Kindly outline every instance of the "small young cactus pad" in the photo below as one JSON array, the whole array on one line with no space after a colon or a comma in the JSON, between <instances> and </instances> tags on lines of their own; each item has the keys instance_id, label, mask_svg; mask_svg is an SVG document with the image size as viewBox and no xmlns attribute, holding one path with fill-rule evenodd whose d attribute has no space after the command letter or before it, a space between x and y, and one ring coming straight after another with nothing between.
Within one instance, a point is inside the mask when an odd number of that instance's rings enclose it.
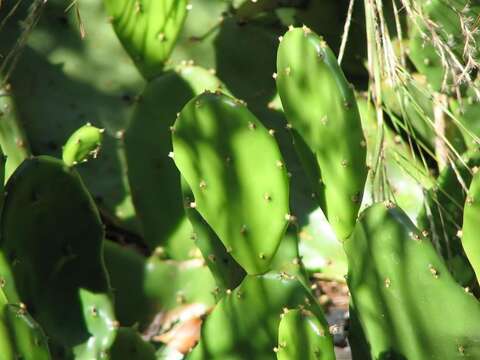
<instances>
[{"instance_id":1,"label":"small young cactus pad","mask_svg":"<svg viewBox=\"0 0 480 360\"><path fill-rule=\"evenodd\" d=\"M194 194L194 198L189 205L195 208L215 232L231 255L249 274L258 274L267 271L289 221L289 194L288 177L282 157L275 140L243 103L224 94L207 92L193 99L185 106L174 125L173 139L174 161Z\"/></svg>"},{"instance_id":2,"label":"small young cactus pad","mask_svg":"<svg viewBox=\"0 0 480 360\"><path fill-rule=\"evenodd\" d=\"M62 156L63 160L69 167L78 164L78 163L87 161L91 157L96 158L100 149L102 141L104 129L100 129L91 125L92 124L88 123L81 127L72 134L64 146Z\"/></svg>"},{"instance_id":3,"label":"small young cactus pad","mask_svg":"<svg viewBox=\"0 0 480 360\"><path fill-rule=\"evenodd\" d=\"M287 118L316 156L322 179L316 179L324 184L325 204L323 210L340 240L345 240L352 232L360 205L367 174L365 144L359 114L353 90L348 83L333 53L323 40L307 28L291 28L283 37L277 53L277 72L275 76L280 97Z\"/></svg>"}]
</instances>

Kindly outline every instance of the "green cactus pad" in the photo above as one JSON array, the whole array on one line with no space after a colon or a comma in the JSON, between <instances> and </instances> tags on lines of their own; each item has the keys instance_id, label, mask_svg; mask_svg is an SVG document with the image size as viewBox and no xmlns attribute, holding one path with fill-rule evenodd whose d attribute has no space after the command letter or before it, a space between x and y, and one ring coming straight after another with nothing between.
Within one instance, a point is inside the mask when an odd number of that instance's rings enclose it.
<instances>
[{"instance_id":1,"label":"green cactus pad","mask_svg":"<svg viewBox=\"0 0 480 360\"><path fill-rule=\"evenodd\" d=\"M5 178L8 179L15 169L19 166L22 161L30 155L30 149L22 126L19 120L19 115L14 103L13 99L8 86L1 88L0 93L0 145L7 158L5 173Z\"/></svg>"},{"instance_id":2,"label":"green cactus pad","mask_svg":"<svg viewBox=\"0 0 480 360\"><path fill-rule=\"evenodd\" d=\"M127 248L106 239L104 245L104 251L105 265L108 272L115 301L115 313L119 321L122 326L132 326L136 323L142 328L152 320L158 308L147 297L144 291L145 267L146 258L132 249Z\"/></svg>"},{"instance_id":3,"label":"green cactus pad","mask_svg":"<svg viewBox=\"0 0 480 360\"><path fill-rule=\"evenodd\" d=\"M348 341L351 349L352 359L372 360L370 352L370 346L367 340L363 329L358 318L357 312L351 300L350 299L349 310L349 324Z\"/></svg>"},{"instance_id":4,"label":"green cactus pad","mask_svg":"<svg viewBox=\"0 0 480 360\"><path fill-rule=\"evenodd\" d=\"M228 11L229 4L222 1L203 1L193 0L189 2L192 6L189 12L170 58L171 62L174 64L194 59L195 63L206 68L214 68L216 63L215 58L216 52L213 45L214 36L204 36L206 33L215 28L220 21L221 17ZM216 30L213 30L210 35L214 34Z\"/></svg>"},{"instance_id":5,"label":"green cactus pad","mask_svg":"<svg viewBox=\"0 0 480 360\"><path fill-rule=\"evenodd\" d=\"M326 330L324 326L310 311L294 309L289 311L282 315L279 327L278 344L276 351L278 360L290 360L294 359L315 360L335 360L335 355L334 350L330 338L324 335Z\"/></svg>"},{"instance_id":6,"label":"green cactus pad","mask_svg":"<svg viewBox=\"0 0 480 360\"><path fill-rule=\"evenodd\" d=\"M130 328L122 327L118 329L116 338L109 355L112 360L155 360L155 348L149 343L143 340L138 332Z\"/></svg>"},{"instance_id":7,"label":"green cactus pad","mask_svg":"<svg viewBox=\"0 0 480 360\"><path fill-rule=\"evenodd\" d=\"M185 20L187 12L188 0L166 0L162 1L152 0L105 0L104 2L114 28L121 42L144 77L149 80L161 74L165 63L168 59Z\"/></svg>"},{"instance_id":8,"label":"green cactus pad","mask_svg":"<svg viewBox=\"0 0 480 360\"><path fill-rule=\"evenodd\" d=\"M275 75L278 89L286 117L315 154L322 178L317 180L322 182L324 186L325 204L323 210L340 240L346 239L352 232L360 205L367 173L365 161L366 157L365 143L355 97L340 68L334 55L325 42L308 28L291 28L283 37L277 53L277 71Z\"/></svg>"},{"instance_id":9,"label":"green cactus pad","mask_svg":"<svg viewBox=\"0 0 480 360\"><path fill-rule=\"evenodd\" d=\"M5 304L2 308L2 317L8 327L8 334L13 340L13 344L15 348L15 356L11 357L4 353L4 347L0 348L2 359L8 360L12 359L37 360L47 360L51 359L46 337L43 331L33 318L29 315L23 307L23 304L19 305L15 304Z\"/></svg>"},{"instance_id":10,"label":"green cactus pad","mask_svg":"<svg viewBox=\"0 0 480 360\"><path fill-rule=\"evenodd\" d=\"M466 145L469 150L474 150L478 148L478 142L477 140L480 134L480 110L479 101L474 94L470 94L470 96L463 98L461 102L454 98L449 98L449 107L457 120L461 123L460 130L463 134Z\"/></svg>"},{"instance_id":11,"label":"green cactus pad","mask_svg":"<svg viewBox=\"0 0 480 360\"><path fill-rule=\"evenodd\" d=\"M179 261L165 260L155 255L146 258L132 249L118 245L110 241L105 241L105 263L108 271L115 300L115 311L122 326L133 326L137 324L141 330L146 328L160 311L168 311L182 305L196 303L201 304L206 308L214 305L218 297L215 281L209 270L203 263L201 259L195 259L187 261Z\"/></svg>"},{"instance_id":12,"label":"green cactus pad","mask_svg":"<svg viewBox=\"0 0 480 360\"><path fill-rule=\"evenodd\" d=\"M480 283L480 244L478 234L478 224L480 220L480 174L476 173L473 177L465 203L461 241L462 241L462 245L466 255L476 274L477 279Z\"/></svg>"},{"instance_id":13,"label":"green cactus pad","mask_svg":"<svg viewBox=\"0 0 480 360\"><path fill-rule=\"evenodd\" d=\"M6 174L6 170L8 159L4 154L1 147L0 148L0 209L2 208L5 194L4 193L4 185Z\"/></svg>"},{"instance_id":14,"label":"green cactus pad","mask_svg":"<svg viewBox=\"0 0 480 360\"><path fill-rule=\"evenodd\" d=\"M109 348L115 338L116 324L109 294L109 286L104 268L102 254L103 228L97 211L78 174L59 160L45 156L25 160L7 182L5 202L1 222L1 243L2 251L8 260L14 276L19 296L26 305L32 315L41 325L54 343L72 349L80 360L99 356Z\"/></svg>"},{"instance_id":15,"label":"green cactus pad","mask_svg":"<svg viewBox=\"0 0 480 360\"><path fill-rule=\"evenodd\" d=\"M7 261L2 252L0 255L0 348L2 360L15 360L21 358L27 360L46 360L50 359L50 354L46 336L43 331L34 319L29 314L25 304L21 303L19 299L14 281L13 275Z\"/></svg>"},{"instance_id":16,"label":"green cactus pad","mask_svg":"<svg viewBox=\"0 0 480 360\"><path fill-rule=\"evenodd\" d=\"M296 277L305 284L308 284L308 278L305 273L301 257L300 257L298 245L297 228L296 224L292 224L287 230L272 261L270 267L270 271L274 271L280 273L287 273Z\"/></svg>"},{"instance_id":17,"label":"green cactus pad","mask_svg":"<svg viewBox=\"0 0 480 360\"><path fill-rule=\"evenodd\" d=\"M338 1L332 1L312 0L304 3L298 2L301 4L295 12L294 19L294 24L300 25L305 25L322 36L336 54L338 54L344 30L344 26L348 12L348 2ZM368 80L368 75L365 63L367 60L366 34L365 11L363 3L358 3L352 8L350 28L348 35L348 41L342 62L342 68L348 78L363 88ZM395 26L389 26L391 22L389 18L390 12L390 7L389 2L382 3L383 17L384 15L391 36L395 31Z\"/></svg>"},{"instance_id":18,"label":"green cactus pad","mask_svg":"<svg viewBox=\"0 0 480 360\"><path fill-rule=\"evenodd\" d=\"M309 273L321 273L322 278L343 282L347 273L347 260L342 246L320 208L316 208L310 213L309 213L304 226L299 229L299 250L302 262Z\"/></svg>"},{"instance_id":19,"label":"green cactus pad","mask_svg":"<svg viewBox=\"0 0 480 360\"><path fill-rule=\"evenodd\" d=\"M171 130L177 115L190 99L207 89L213 91L221 86L219 80L207 70L194 66L181 66L174 72L170 72L150 82L143 92L140 102L136 104L133 116L125 133L125 149L128 171L128 176L134 204L143 232L145 241L152 250L158 245L166 247L170 257L180 260L188 257L188 249L179 259L169 245L178 243L180 238L188 239L191 235L192 231L190 224L182 225L185 220L185 213L181 196L180 175L173 161L168 155L172 151Z\"/></svg>"},{"instance_id":20,"label":"green cactus pad","mask_svg":"<svg viewBox=\"0 0 480 360\"><path fill-rule=\"evenodd\" d=\"M217 360L224 359L275 359L275 349L278 345L278 331L282 314L285 309L301 308L312 313L320 330L324 335L324 351L330 354L333 349L332 338L328 330L328 326L321 309L317 304L307 288L296 278L286 274L269 273L261 276L254 276L248 275L236 289L226 294L207 318L202 328L201 341L192 353L191 358L196 360L201 359ZM333 357L325 357L329 359Z\"/></svg>"},{"instance_id":21,"label":"green cactus pad","mask_svg":"<svg viewBox=\"0 0 480 360\"><path fill-rule=\"evenodd\" d=\"M62 159L68 166L72 166L78 163L87 161L91 157L96 158L100 149L103 137L104 130L93 126L89 122L74 132L67 141L63 148Z\"/></svg>"},{"instance_id":22,"label":"green cactus pad","mask_svg":"<svg viewBox=\"0 0 480 360\"><path fill-rule=\"evenodd\" d=\"M216 286L215 281L207 266L204 265L202 259L195 259L178 262L170 260L163 260L155 256L151 256L145 264L145 277L143 285L146 296L150 301L155 303L158 310L167 311L182 305L196 303L201 304L206 308L213 306L219 298L218 290Z\"/></svg>"},{"instance_id":23,"label":"green cactus pad","mask_svg":"<svg viewBox=\"0 0 480 360\"><path fill-rule=\"evenodd\" d=\"M196 209L215 232L231 255L250 275L266 272L284 233L289 217L289 196L288 179L283 160L275 140L243 103L228 96L218 93L205 93L189 101L182 111L174 126L173 138L174 158L176 164L192 191L195 198L190 205Z\"/></svg>"},{"instance_id":24,"label":"green cactus pad","mask_svg":"<svg viewBox=\"0 0 480 360\"><path fill-rule=\"evenodd\" d=\"M451 165L447 167L442 171L437 179L437 184L429 189L426 194L424 206L417 219L417 223L420 230L428 232L433 243L445 261L450 271L457 282L463 286L472 286L475 282L475 274L464 252L459 235L460 233L463 216L464 205L467 197L466 191L470 185L472 179L472 175L470 169L476 166L480 166L480 157L477 151L473 151L468 153L464 154L463 159L459 159L453 163L454 167Z\"/></svg>"},{"instance_id":25,"label":"green cactus pad","mask_svg":"<svg viewBox=\"0 0 480 360\"><path fill-rule=\"evenodd\" d=\"M400 359L475 359L480 357L480 347L477 336L480 332L480 303L455 282L431 243L413 224L402 210L390 203L374 205L363 212L351 238L344 243L349 263L348 283L356 313L370 346L372 358L377 359L389 358Z\"/></svg>"}]
</instances>

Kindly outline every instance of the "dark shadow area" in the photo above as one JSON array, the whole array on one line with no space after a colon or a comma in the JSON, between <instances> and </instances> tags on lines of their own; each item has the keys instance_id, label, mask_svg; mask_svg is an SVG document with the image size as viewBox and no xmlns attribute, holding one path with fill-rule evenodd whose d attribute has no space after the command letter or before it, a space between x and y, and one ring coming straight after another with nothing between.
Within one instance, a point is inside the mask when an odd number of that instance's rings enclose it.
<instances>
[{"instance_id":1,"label":"dark shadow area","mask_svg":"<svg viewBox=\"0 0 480 360\"><path fill-rule=\"evenodd\" d=\"M388 350L386 351L381 353L378 358L380 360L408 360L407 357L406 357L399 353L394 350Z\"/></svg>"},{"instance_id":2,"label":"dark shadow area","mask_svg":"<svg viewBox=\"0 0 480 360\"><path fill-rule=\"evenodd\" d=\"M282 35L286 29L276 17L272 16L262 20L252 21L245 24L240 24L233 18L225 19L214 41L217 67L216 74L225 84L235 97L247 102L248 106L254 113L257 109L265 108L276 92L275 82L271 75L276 71L276 55L279 42L278 37Z\"/></svg>"},{"instance_id":3,"label":"dark shadow area","mask_svg":"<svg viewBox=\"0 0 480 360\"><path fill-rule=\"evenodd\" d=\"M77 21L73 11L65 14L65 2L55 1L47 4L39 22L31 34L26 47L22 53L10 80L16 108L34 154L45 154L60 157L61 147L72 132L87 122L106 129L103 146L98 159L78 167L87 186L100 206L116 224L137 232L133 209L129 199L129 191L126 186L124 165L117 137L121 135L131 111L131 106L143 82L121 47L106 19L101 3L80 5L87 34L84 40L80 38ZM18 36L18 21L25 17L25 9L19 9L11 20L1 38L3 47Z\"/></svg>"},{"instance_id":4,"label":"dark shadow area","mask_svg":"<svg viewBox=\"0 0 480 360\"><path fill-rule=\"evenodd\" d=\"M143 232L145 240L151 251L157 246L168 246L168 242L185 219L185 211L181 193L180 174L173 160L168 156L172 149L172 128L175 122L177 115L188 101L196 95L191 86L179 73L169 72L149 83L136 105L129 124L125 132L124 149L132 198ZM181 236L189 239L191 230ZM188 241L187 245L192 243Z\"/></svg>"},{"instance_id":5,"label":"dark shadow area","mask_svg":"<svg viewBox=\"0 0 480 360\"><path fill-rule=\"evenodd\" d=\"M115 300L115 312L118 320L123 326L128 327L133 326L137 323L142 331L150 322L158 310L151 300L146 298L144 290L145 268L146 258L132 250L109 241L104 241L104 253L105 265L109 275L110 283Z\"/></svg>"},{"instance_id":6,"label":"dark shadow area","mask_svg":"<svg viewBox=\"0 0 480 360\"><path fill-rule=\"evenodd\" d=\"M348 333L348 341L353 359L371 360L370 349L370 345L367 339L357 314L352 300L350 299L348 328L346 330Z\"/></svg>"},{"instance_id":7,"label":"dark shadow area","mask_svg":"<svg viewBox=\"0 0 480 360\"><path fill-rule=\"evenodd\" d=\"M344 25L347 17L349 2L348 0L310 0L306 6L298 11L295 17L298 26L306 25L320 36L322 36L338 57L338 55L344 30ZM348 41L345 50L342 67L348 80L354 84L357 89L366 90L368 86L368 72L365 65L367 57L366 36L364 6L362 1L355 1Z\"/></svg>"},{"instance_id":8,"label":"dark shadow area","mask_svg":"<svg viewBox=\"0 0 480 360\"><path fill-rule=\"evenodd\" d=\"M319 35L323 37L338 57L348 11L350 0L309 0L305 6L297 11L295 18L297 22L296 26L306 25ZM355 85L355 88L359 90L366 90L368 86L368 72L366 67L367 57L367 44L364 3L363 1L355 1L352 16L348 40L346 44L345 51L342 63L342 68L349 82ZM391 36L395 37L397 33L393 8L391 1L385 1L382 5L386 26ZM406 16L405 11L399 11L399 18L403 31L406 32ZM402 9L402 5L399 0L394 0L398 9Z\"/></svg>"}]
</instances>

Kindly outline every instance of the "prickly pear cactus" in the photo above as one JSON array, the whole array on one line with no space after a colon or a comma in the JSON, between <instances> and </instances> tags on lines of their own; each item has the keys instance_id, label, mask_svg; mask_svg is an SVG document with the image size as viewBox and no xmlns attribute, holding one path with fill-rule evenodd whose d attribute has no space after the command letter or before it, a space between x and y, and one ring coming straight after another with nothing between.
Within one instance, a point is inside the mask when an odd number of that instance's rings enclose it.
<instances>
[{"instance_id":1,"label":"prickly pear cactus","mask_svg":"<svg viewBox=\"0 0 480 360\"><path fill-rule=\"evenodd\" d=\"M194 194L194 199L189 206L196 208L215 232L233 258L250 274L262 273L267 270L278 247L291 215L289 215L288 180L284 162L274 139L242 102L221 93L204 93L190 101L183 109L174 125L173 137L174 161Z\"/></svg>"},{"instance_id":2,"label":"prickly pear cactus","mask_svg":"<svg viewBox=\"0 0 480 360\"><path fill-rule=\"evenodd\" d=\"M107 352L115 337L117 323L114 316L109 291L109 286L103 263L102 246L104 231L94 204L76 171L59 160L45 156L27 159L7 181L5 202L1 220L1 250L8 261L13 273L19 297L25 303L26 307L43 328L56 346L71 348L78 359L98 358Z\"/></svg>"},{"instance_id":3,"label":"prickly pear cactus","mask_svg":"<svg viewBox=\"0 0 480 360\"><path fill-rule=\"evenodd\" d=\"M21 358L28 360L46 360L50 359L50 354L46 336L38 324L30 315L24 303L21 302L17 293L13 275L7 260L6 260L3 253L0 256L0 346L2 359L9 360L14 360Z\"/></svg>"},{"instance_id":4,"label":"prickly pear cactus","mask_svg":"<svg viewBox=\"0 0 480 360\"><path fill-rule=\"evenodd\" d=\"M455 282L442 260L437 254L428 238L417 229L401 209L390 204L377 203L363 212L351 238L344 242L349 264L348 283L355 311L369 343L372 358L419 359L451 359L476 358L480 356L480 347L477 340L480 329L480 303L469 293Z\"/></svg>"},{"instance_id":5,"label":"prickly pear cactus","mask_svg":"<svg viewBox=\"0 0 480 360\"><path fill-rule=\"evenodd\" d=\"M480 174L477 172L473 177L466 199L463 217L463 223L461 239L463 248L468 259L475 272L478 281L480 281L480 245L478 239L478 222L480 218Z\"/></svg>"},{"instance_id":6,"label":"prickly pear cactus","mask_svg":"<svg viewBox=\"0 0 480 360\"><path fill-rule=\"evenodd\" d=\"M165 312L186 304L199 304L205 308L213 306L218 299L218 291L212 275L201 259L194 259L186 261L179 261L165 260L155 254L147 258L131 249L121 246L110 241L105 241L105 261L115 297L115 311L122 326L137 326L142 330L148 326L159 312Z\"/></svg>"},{"instance_id":7,"label":"prickly pear cactus","mask_svg":"<svg viewBox=\"0 0 480 360\"><path fill-rule=\"evenodd\" d=\"M91 125L89 122L74 132L67 141L63 148L62 159L69 166L77 165L78 163L87 161L91 157L96 158L100 150L104 129L100 129Z\"/></svg>"},{"instance_id":8,"label":"prickly pear cactus","mask_svg":"<svg viewBox=\"0 0 480 360\"><path fill-rule=\"evenodd\" d=\"M8 332L2 334L3 339L10 338L11 342L10 345L5 346L5 343L1 344L2 359L9 360L21 359L30 360L50 360L51 358L46 335L37 323L27 312L23 303L17 304L6 304L0 305L2 312L0 319L5 323L0 325L1 327L6 326Z\"/></svg>"},{"instance_id":9,"label":"prickly pear cactus","mask_svg":"<svg viewBox=\"0 0 480 360\"><path fill-rule=\"evenodd\" d=\"M472 179L472 175L469 169L480 165L480 158L476 150L463 155L463 159L459 159L440 173L436 185L431 187L426 193L424 206L417 219L417 223L420 230L428 232L433 243L445 261L450 271L459 284L463 286L472 286L475 282L475 275L462 247L461 234L464 205L467 198L467 191Z\"/></svg>"},{"instance_id":10,"label":"prickly pear cactus","mask_svg":"<svg viewBox=\"0 0 480 360\"><path fill-rule=\"evenodd\" d=\"M135 330L130 328L122 327L118 329L116 338L111 350L110 356L112 360L155 360L155 348L149 343L145 342Z\"/></svg>"},{"instance_id":11,"label":"prickly pear cactus","mask_svg":"<svg viewBox=\"0 0 480 360\"><path fill-rule=\"evenodd\" d=\"M19 166L22 161L30 155L30 149L22 126L19 120L19 116L12 97L10 86L7 85L0 89L0 145L7 158L5 173L5 179L8 179L15 169Z\"/></svg>"},{"instance_id":12,"label":"prickly pear cactus","mask_svg":"<svg viewBox=\"0 0 480 360\"><path fill-rule=\"evenodd\" d=\"M299 250L299 241L297 231L297 224L292 224L287 229L281 241L278 249L270 265L270 271L280 273L285 273L294 276L306 286L308 287L308 279Z\"/></svg>"},{"instance_id":13,"label":"prickly pear cactus","mask_svg":"<svg viewBox=\"0 0 480 360\"><path fill-rule=\"evenodd\" d=\"M465 98L461 102L457 99L451 98L449 102L449 107L451 108L454 115L461 124L459 128L463 134L466 145L469 150L474 150L478 148L478 137L480 134L480 124L478 120L480 117L480 112L479 99L473 94L469 94L469 96Z\"/></svg>"},{"instance_id":14,"label":"prickly pear cactus","mask_svg":"<svg viewBox=\"0 0 480 360\"><path fill-rule=\"evenodd\" d=\"M50 353L47 338L37 322L31 317L24 303L21 302L17 293L13 275L9 265L3 254L0 254L0 346L2 359L9 360L15 360L19 358L30 360L50 360Z\"/></svg>"},{"instance_id":15,"label":"prickly pear cactus","mask_svg":"<svg viewBox=\"0 0 480 360\"><path fill-rule=\"evenodd\" d=\"M213 91L221 87L220 81L208 71L200 67L184 65L150 82L142 93L141 99L135 106L134 113L126 130L124 139L129 181L134 204L143 232L145 242L152 250L157 246L164 246L171 257L178 258L170 246L186 238L188 243L193 244L189 239L192 232L191 226L186 222L180 186L180 175L173 161L169 156L172 151L171 131L177 115L188 101L196 95L206 90ZM180 257L186 258L188 254Z\"/></svg>"},{"instance_id":16,"label":"prickly pear cactus","mask_svg":"<svg viewBox=\"0 0 480 360\"><path fill-rule=\"evenodd\" d=\"M112 24L121 42L144 77L149 80L161 74L165 63L168 59L184 22L187 12L187 0L168 0L164 1L150 0L105 0L104 2L111 19Z\"/></svg>"},{"instance_id":17,"label":"prickly pear cactus","mask_svg":"<svg viewBox=\"0 0 480 360\"><path fill-rule=\"evenodd\" d=\"M152 320L157 310L155 304L150 301L145 294L143 283L145 278L145 257L134 250L120 245L106 239L104 246L104 258L115 300L115 313L119 322L123 326L132 326L137 323L141 329Z\"/></svg>"},{"instance_id":18,"label":"prickly pear cactus","mask_svg":"<svg viewBox=\"0 0 480 360\"><path fill-rule=\"evenodd\" d=\"M325 42L308 28L292 28L283 36L277 53L277 71L274 75L286 117L315 155L322 177L316 180L323 185L325 202L323 210L340 240L346 239L353 229L362 198L367 172L365 162L366 154L365 143L355 97L340 68L334 55Z\"/></svg>"},{"instance_id":19,"label":"prickly pear cactus","mask_svg":"<svg viewBox=\"0 0 480 360\"><path fill-rule=\"evenodd\" d=\"M275 359L278 348L278 332L282 314L290 309L302 309L312 314L322 337L322 353L326 356L319 359L333 359L333 347L332 338L328 330L328 326L321 310L308 290L294 277L287 274L269 273L261 276L254 276L248 275L235 290L228 290L204 323L200 342L188 359Z\"/></svg>"},{"instance_id":20,"label":"prickly pear cactus","mask_svg":"<svg viewBox=\"0 0 480 360\"><path fill-rule=\"evenodd\" d=\"M195 303L201 304L204 308L208 308L216 303L219 297L218 291L213 277L208 268L204 264L202 259L195 259L179 262L161 259L155 256L151 256L147 261L145 265L145 269L144 290L146 295L150 300L155 302L158 310L167 311L173 309L178 306Z\"/></svg>"},{"instance_id":21,"label":"prickly pear cactus","mask_svg":"<svg viewBox=\"0 0 480 360\"><path fill-rule=\"evenodd\" d=\"M300 228L298 233L299 245L299 254L308 273L321 273L324 278L343 282L347 272L347 260L342 246L324 215L321 209L317 207L308 215L305 225Z\"/></svg>"},{"instance_id":22,"label":"prickly pear cactus","mask_svg":"<svg viewBox=\"0 0 480 360\"><path fill-rule=\"evenodd\" d=\"M5 195L3 189L4 191L4 185L6 172L6 168L7 158L4 154L1 148L0 149L0 210L3 205L4 197Z\"/></svg>"},{"instance_id":23,"label":"prickly pear cactus","mask_svg":"<svg viewBox=\"0 0 480 360\"><path fill-rule=\"evenodd\" d=\"M278 344L275 350L277 353L277 360L303 359L308 360L322 360L327 359L335 360L335 355L330 340L325 334L326 329L322 323L312 313L307 310L294 309L285 311L282 315L279 327Z\"/></svg>"}]
</instances>

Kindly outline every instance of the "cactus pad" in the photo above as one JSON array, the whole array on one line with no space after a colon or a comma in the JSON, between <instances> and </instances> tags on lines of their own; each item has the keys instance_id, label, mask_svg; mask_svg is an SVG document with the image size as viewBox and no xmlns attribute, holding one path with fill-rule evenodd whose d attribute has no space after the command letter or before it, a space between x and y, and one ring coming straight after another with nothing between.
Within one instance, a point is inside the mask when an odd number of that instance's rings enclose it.
<instances>
[{"instance_id":1,"label":"cactus pad","mask_svg":"<svg viewBox=\"0 0 480 360\"><path fill-rule=\"evenodd\" d=\"M184 22L187 12L187 0L105 0L106 10L110 14L113 26L121 42L144 77L149 80L161 74L163 67L171 52Z\"/></svg>"},{"instance_id":2,"label":"cactus pad","mask_svg":"<svg viewBox=\"0 0 480 360\"><path fill-rule=\"evenodd\" d=\"M7 194L1 221L1 244L2 250L8 260L14 276L19 296L31 313L49 335L52 341L59 345L71 348L79 358L92 358L108 350L115 337L116 325L109 294L109 287L103 263L102 244L104 234L98 213L78 174L59 160L45 156L25 160L10 178L6 186Z\"/></svg>"},{"instance_id":3,"label":"cactus pad","mask_svg":"<svg viewBox=\"0 0 480 360\"><path fill-rule=\"evenodd\" d=\"M352 236L344 243L349 265L348 283L356 313L370 345L372 358L419 359L449 359L478 358L480 354L478 335L480 331L480 305L474 296L457 284L436 252L428 238L417 229L401 209L391 204L376 204L363 212Z\"/></svg>"},{"instance_id":4,"label":"cactus pad","mask_svg":"<svg viewBox=\"0 0 480 360\"><path fill-rule=\"evenodd\" d=\"M360 118L354 94L335 58L333 53L324 41L309 29L305 28L292 28L283 36L277 54L277 71L274 75L286 117L315 155L320 169L321 179L315 180L324 184L325 204L323 210L340 240L346 239L353 229L362 198L363 190L367 175L365 142L362 130Z\"/></svg>"},{"instance_id":5,"label":"cactus pad","mask_svg":"<svg viewBox=\"0 0 480 360\"><path fill-rule=\"evenodd\" d=\"M250 274L258 274L266 271L277 249L290 217L289 212L289 191L287 174L283 160L275 140L263 126L241 101L219 93L205 93L193 99L185 106L174 125L173 137L174 159L176 164L192 191L195 198L189 206L196 208L200 214L212 228L235 260Z\"/></svg>"}]
</instances>

